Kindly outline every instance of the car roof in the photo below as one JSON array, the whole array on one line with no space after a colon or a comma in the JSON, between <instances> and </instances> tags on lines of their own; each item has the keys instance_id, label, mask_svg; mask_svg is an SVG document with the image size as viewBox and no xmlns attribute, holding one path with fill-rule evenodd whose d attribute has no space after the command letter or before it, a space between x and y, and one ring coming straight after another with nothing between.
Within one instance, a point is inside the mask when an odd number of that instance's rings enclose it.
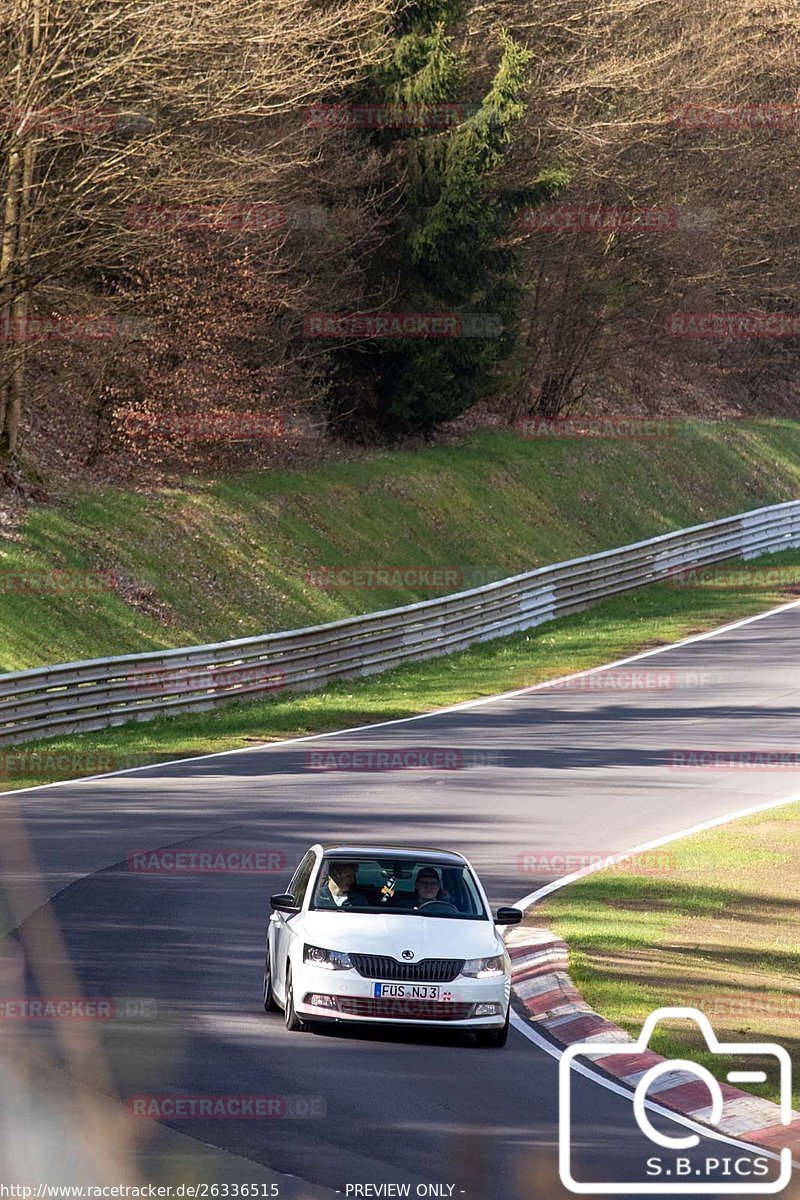
<instances>
[{"instance_id":1,"label":"car roof","mask_svg":"<svg viewBox=\"0 0 800 1200\"><path fill-rule=\"evenodd\" d=\"M391 858L400 860L429 861L461 866L465 865L466 859L457 852L427 847L425 848L399 845L348 844L331 843L318 845L326 856L347 859L353 857Z\"/></svg>"}]
</instances>

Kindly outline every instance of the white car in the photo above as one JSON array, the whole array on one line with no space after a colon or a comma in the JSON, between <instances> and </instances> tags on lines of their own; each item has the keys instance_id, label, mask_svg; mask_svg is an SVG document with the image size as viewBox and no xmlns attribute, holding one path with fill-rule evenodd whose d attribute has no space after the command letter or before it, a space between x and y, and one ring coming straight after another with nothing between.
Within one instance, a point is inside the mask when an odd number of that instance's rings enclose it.
<instances>
[{"instance_id":1,"label":"white car","mask_svg":"<svg viewBox=\"0 0 800 1200\"><path fill-rule=\"evenodd\" d=\"M294 1032L318 1021L386 1023L397 1025L450 1027L474 1032L480 1045L502 1047L507 1040L510 997L510 958L496 926L517 924L523 916L518 908L500 908L493 919L486 895L469 862L457 852L394 846L315 845L304 855L285 893L271 897L272 914L268 925L264 982L264 1007L268 1011L284 1010L286 1028Z\"/></svg>"}]
</instances>

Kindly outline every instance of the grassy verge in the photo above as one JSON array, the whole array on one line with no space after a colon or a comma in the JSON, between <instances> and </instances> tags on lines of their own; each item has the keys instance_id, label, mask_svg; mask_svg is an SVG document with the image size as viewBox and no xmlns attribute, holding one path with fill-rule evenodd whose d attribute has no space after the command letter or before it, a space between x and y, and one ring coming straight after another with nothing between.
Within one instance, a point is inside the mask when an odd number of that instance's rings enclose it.
<instances>
[{"instance_id":1,"label":"grassy verge","mask_svg":"<svg viewBox=\"0 0 800 1200\"><path fill-rule=\"evenodd\" d=\"M422 663L408 665L363 680L340 683L318 692L275 696L258 702L226 705L218 710L120 726L109 730L30 743L0 757L7 767L7 777L0 784L6 790L93 772L236 748L250 744L409 716L461 701L533 684L563 674L606 663L641 649L669 642L769 608L793 597L793 588L800 587L800 552L786 552L751 563L733 578L728 566L689 587L652 585L601 603L589 610L545 624L533 630Z\"/></svg>"},{"instance_id":2,"label":"grassy verge","mask_svg":"<svg viewBox=\"0 0 800 1200\"><path fill-rule=\"evenodd\" d=\"M762 421L679 425L674 436L636 440L577 438L523 440L512 433L480 433L468 445L373 454L361 462L210 480L186 479L179 488L70 487L55 504L32 506L15 536L0 539L0 670L235 638L326 621L457 590L452 575L445 586L406 579L396 586L319 588L308 576L321 567L402 568L450 568L465 586L796 496L800 491L800 422ZM15 571L46 572L75 571L70 592L31 594L12 581ZM119 581L116 588L80 591L81 572L107 572Z\"/></svg>"},{"instance_id":3,"label":"grassy verge","mask_svg":"<svg viewBox=\"0 0 800 1200\"><path fill-rule=\"evenodd\" d=\"M657 1007L688 1004L706 1013L720 1040L734 1042L773 1042L786 1047L796 1064L800 1055L800 874L796 868L800 851L800 804L793 804L670 844L667 871L657 876L616 868L595 874L546 899L536 910L537 924L543 920L569 943L572 976L593 1008L637 1036L646 1017ZM690 1059L708 1067L721 1080L734 1063L709 1054L690 1022L660 1024L650 1045L665 1057ZM767 1070L766 1084L748 1084L746 1089L779 1101L777 1074L771 1062L753 1057L745 1068ZM800 1110L800 1081L794 1080L794 1108Z\"/></svg>"}]
</instances>

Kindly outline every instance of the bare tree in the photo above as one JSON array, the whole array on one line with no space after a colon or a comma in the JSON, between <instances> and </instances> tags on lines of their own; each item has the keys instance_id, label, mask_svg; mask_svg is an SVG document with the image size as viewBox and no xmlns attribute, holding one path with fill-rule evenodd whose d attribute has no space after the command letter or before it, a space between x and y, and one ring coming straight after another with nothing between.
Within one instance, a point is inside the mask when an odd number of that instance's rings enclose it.
<instances>
[{"instance_id":1,"label":"bare tree","mask_svg":"<svg viewBox=\"0 0 800 1200\"><path fill-rule=\"evenodd\" d=\"M576 206L621 205L675 209L674 228L600 238L582 233L578 239L530 236L521 251L529 277L538 278L545 266L548 280L575 280L576 267L588 290L605 276L609 289L627 280L629 301L610 332L604 322L595 331L594 346L600 349L607 332L617 347L609 370L625 373L640 356L657 357L690 375L692 362L741 372L742 386L755 387L751 353L730 344L666 338L664 317L672 311L782 311L795 307L800 254L795 231L800 160L800 96L797 92L797 3L784 0L766 6L747 0L682 0L666 5L656 0L611 0L601 5L577 5L571 0L518 3L476 4L467 21L471 43L481 47L487 26L502 18L534 51L528 107L519 142L509 158L510 183L522 183L554 163L568 167L573 181L557 202ZM593 323L594 306L576 310L575 343L566 347L573 358ZM544 370L534 333L526 370L534 396ZM763 347L755 356L785 371L796 353ZM582 390L594 355L590 349L575 382L574 395ZM769 110L779 119L770 126Z\"/></svg>"},{"instance_id":2,"label":"bare tree","mask_svg":"<svg viewBox=\"0 0 800 1200\"><path fill-rule=\"evenodd\" d=\"M3 351L0 375L0 455L13 456L17 446L25 365L31 342L30 317L72 311L82 313L170 243L130 219L134 205L218 204L265 199L318 153L313 136L303 131L303 106L349 85L383 49L391 0L348 0L344 3L308 3L304 0L212 0L202 4L174 0L9 0L0 17L0 185L3 195L0 257Z\"/></svg>"}]
</instances>

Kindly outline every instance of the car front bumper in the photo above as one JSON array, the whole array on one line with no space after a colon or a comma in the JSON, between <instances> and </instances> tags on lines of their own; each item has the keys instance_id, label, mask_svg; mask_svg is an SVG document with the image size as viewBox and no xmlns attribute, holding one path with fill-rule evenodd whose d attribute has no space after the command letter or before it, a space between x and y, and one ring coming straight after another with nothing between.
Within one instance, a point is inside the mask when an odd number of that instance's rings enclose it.
<instances>
[{"instance_id":1,"label":"car front bumper","mask_svg":"<svg viewBox=\"0 0 800 1200\"><path fill-rule=\"evenodd\" d=\"M400 1025L424 1025L469 1028L499 1028L505 1023L510 997L510 976L499 976L486 979L477 979L459 976L453 982L437 984L441 996L439 1000L375 998L375 982L385 982L362 977L355 971L334 971L303 964L295 975L295 1007L298 1014L313 1019L395 1024ZM487 1012L478 1006L491 1005L495 1011ZM413 983L407 983L405 988L414 988Z\"/></svg>"}]
</instances>

